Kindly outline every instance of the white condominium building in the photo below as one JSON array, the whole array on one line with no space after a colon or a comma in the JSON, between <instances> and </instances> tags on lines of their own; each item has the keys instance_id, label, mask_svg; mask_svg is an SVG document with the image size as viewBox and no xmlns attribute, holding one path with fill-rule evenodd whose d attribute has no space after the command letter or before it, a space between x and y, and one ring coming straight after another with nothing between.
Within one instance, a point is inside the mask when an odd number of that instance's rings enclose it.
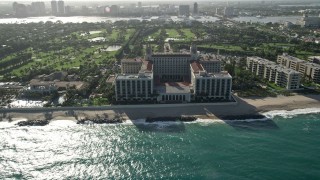
<instances>
[{"instance_id":1,"label":"white condominium building","mask_svg":"<svg viewBox=\"0 0 320 180\"><path fill-rule=\"evenodd\" d=\"M247 57L247 69L249 70L255 75L268 80L268 81L276 83L276 84L289 90L299 89L300 85L301 74L297 71L288 68L282 65L278 65L274 62L258 57Z\"/></svg>"},{"instance_id":2,"label":"white condominium building","mask_svg":"<svg viewBox=\"0 0 320 180\"><path fill-rule=\"evenodd\" d=\"M289 55L284 53L283 55L279 55L277 59L277 62L291 69L298 71L306 78L313 81L313 82L320 83L320 65L315 63L311 63Z\"/></svg>"},{"instance_id":3,"label":"white condominium building","mask_svg":"<svg viewBox=\"0 0 320 180\"><path fill-rule=\"evenodd\" d=\"M318 64L306 62L307 63L304 63L300 64L299 71L302 74L308 79L311 80L316 83L320 83L320 65Z\"/></svg>"},{"instance_id":4,"label":"white condominium building","mask_svg":"<svg viewBox=\"0 0 320 180\"><path fill-rule=\"evenodd\" d=\"M227 72L220 71L216 73L208 73L203 66L200 61L195 61L190 64L191 72L191 84L193 87L193 91L195 95L196 96L202 98L208 98L229 100L231 99L231 95L232 79L231 75Z\"/></svg>"},{"instance_id":5,"label":"white condominium building","mask_svg":"<svg viewBox=\"0 0 320 180\"><path fill-rule=\"evenodd\" d=\"M136 100L151 100L153 97L153 80L152 63L148 61L144 61L140 63L141 62L136 60L138 59L126 59L121 61L121 64L125 64L126 68L120 68L122 69L122 73L117 75L115 78L115 89L116 99L117 101ZM137 64L140 64L140 70L135 72ZM132 72L134 73L127 74L123 72ZM132 67L129 66L132 65Z\"/></svg>"},{"instance_id":6,"label":"white condominium building","mask_svg":"<svg viewBox=\"0 0 320 180\"><path fill-rule=\"evenodd\" d=\"M298 58L291 56L287 55L289 54L283 53L283 55L278 55L277 59L277 63L282 65L286 67L294 70L299 71L299 68L300 64L304 63L305 61L302 60Z\"/></svg>"}]
</instances>

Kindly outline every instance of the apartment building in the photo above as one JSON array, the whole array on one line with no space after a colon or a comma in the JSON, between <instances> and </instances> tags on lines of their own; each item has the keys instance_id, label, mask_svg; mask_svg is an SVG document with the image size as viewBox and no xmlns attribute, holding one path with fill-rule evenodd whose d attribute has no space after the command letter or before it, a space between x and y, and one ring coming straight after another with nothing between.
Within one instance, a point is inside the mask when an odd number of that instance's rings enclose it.
<instances>
[{"instance_id":1,"label":"apartment building","mask_svg":"<svg viewBox=\"0 0 320 180\"><path fill-rule=\"evenodd\" d=\"M208 73L203 66L200 61L195 61L190 64L191 74L191 82L195 96L201 96L205 98L222 99L226 100L230 100L231 99L231 95L232 79L231 75L227 72L220 71L219 73Z\"/></svg>"},{"instance_id":2,"label":"apartment building","mask_svg":"<svg viewBox=\"0 0 320 180\"><path fill-rule=\"evenodd\" d=\"M285 53L283 55L279 55L277 59L277 62L289 68L297 71L301 73L301 75L310 80L311 80L316 83L320 83L320 65L315 63L311 63L289 55Z\"/></svg>"},{"instance_id":3,"label":"apartment building","mask_svg":"<svg viewBox=\"0 0 320 180\"><path fill-rule=\"evenodd\" d=\"M300 64L304 63L305 61L302 60L298 58L291 56L286 53L281 54L283 55L278 55L277 59L277 63L282 65L286 67L294 70L299 71L299 68Z\"/></svg>"},{"instance_id":4,"label":"apartment building","mask_svg":"<svg viewBox=\"0 0 320 180\"><path fill-rule=\"evenodd\" d=\"M309 80L311 80L316 83L320 83L320 65L318 64L306 62L307 63L302 63L299 68L299 72L304 75L304 77L308 79Z\"/></svg>"},{"instance_id":5,"label":"apartment building","mask_svg":"<svg viewBox=\"0 0 320 180\"><path fill-rule=\"evenodd\" d=\"M279 65L274 62L258 57L247 57L247 69L249 70L255 75L268 80L268 81L276 83L276 84L289 90L299 89L300 85L301 75L298 71L288 68L282 65Z\"/></svg>"}]
</instances>

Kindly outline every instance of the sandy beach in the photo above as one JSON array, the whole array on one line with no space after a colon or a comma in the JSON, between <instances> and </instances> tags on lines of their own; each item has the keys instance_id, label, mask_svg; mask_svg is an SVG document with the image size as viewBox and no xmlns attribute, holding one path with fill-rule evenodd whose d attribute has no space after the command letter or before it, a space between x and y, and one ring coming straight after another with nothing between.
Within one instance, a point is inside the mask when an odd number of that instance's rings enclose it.
<instances>
[{"instance_id":1,"label":"sandy beach","mask_svg":"<svg viewBox=\"0 0 320 180\"><path fill-rule=\"evenodd\" d=\"M253 97L249 98L241 98L234 96L238 103L224 104L218 104L214 103L208 104L186 104L136 105L109 106L93 107L49 108L17 109L0 109L0 120L5 121L7 120L12 121L24 119L33 120L37 119L58 120L75 120L83 118L112 118L121 116L124 119L131 120L142 119L148 117L172 117L184 115L189 116L196 116L203 119L214 119L218 118L220 119L225 116L252 115L275 110L286 110L288 111L296 109L315 108L320 108L320 95L296 95L294 96L283 96L263 98L257 98Z\"/></svg>"}]
</instances>

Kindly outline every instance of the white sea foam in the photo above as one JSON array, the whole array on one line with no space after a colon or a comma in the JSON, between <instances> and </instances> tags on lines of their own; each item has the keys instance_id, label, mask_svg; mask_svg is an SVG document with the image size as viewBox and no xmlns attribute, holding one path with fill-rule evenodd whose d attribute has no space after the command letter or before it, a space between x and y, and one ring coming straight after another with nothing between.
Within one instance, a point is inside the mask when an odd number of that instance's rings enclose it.
<instances>
[{"instance_id":1,"label":"white sea foam","mask_svg":"<svg viewBox=\"0 0 320 180\"><path fill-rule=\"evenodd\" d=\"M15 126L15 124L11 122L5 121L4 122L0 122L0 129L7 128L9 128Z\"/></svg>"},{"instance_id":2,"label":"white sea foam","mask_svg":"<svg viewBox=\"0 0 320 180\"><path fill-rule=\"evenodd\" d=\"M308 108L304 109L298 109L290 111L282 110L268 111L270 112L263 113L264 117L265 115L266 117L271 119L275 117L276 116L280 116L286 118L292 118L297 115L306 114L320 113L320 108Z\"/></svg>"},{"instance_id":3,"label":"white sea foam","mask_svg":"<svg viewBox=\"0 0 320 180\"><path fill-rule=\"evenodd\" d=\"M56 120L52 121L48 124L49 126L60 127L69 126L73 126L77 125L75 121L71 120Z\"/></svg>"},{"instance_id":4,"label":"white sea foam","mask_svg":"<svg viewBox=\"0 0 320 180\"><path fill-rule=\"evenodd\" d=\"M158 128L164 128L168 126L183 124L198 124L206 126L207 125L211 124L220 123L222 124L228 122L244 122L265 121L271 119L272 119L277 116L280 116L286 118L292 118L298 115L305 114L309 114L320 113L320 108L307 108L305 109L298 109L290 111L282 110L278 110L266 112L261 115L265 115L265 118L259 119L252 119L236 120L232 120L210 119L200 119L200 118L195 121L186 122L174 121L159 121L148 123L150 122L146 122L146 119L127 120L122 123L114 124L106 124L107 126L112 125L112 126L117 125L156 125L160 127ZM75 121L67 120L58 120L54 121L50 121L49 126L73 126L77 125ZM6 121L0 122L0 128L7 128L16 126L16 124L20 121L24 121L28 119L25 119L20 118L18 119L12 119L15 121L10 122Z\"/></svg>"}]
</instances>

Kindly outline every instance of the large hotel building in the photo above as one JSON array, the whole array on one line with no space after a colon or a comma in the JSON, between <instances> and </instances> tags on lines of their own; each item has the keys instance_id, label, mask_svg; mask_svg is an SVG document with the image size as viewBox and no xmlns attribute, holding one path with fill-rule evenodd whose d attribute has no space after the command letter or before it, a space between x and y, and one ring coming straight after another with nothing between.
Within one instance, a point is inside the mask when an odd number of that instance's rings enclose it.
<instances>
[{"instance_id":1,"label":"large hotel building","mask_svg":"<svg viewBox=\"0 0 320 180\"><path fill-rule=\"evenodd\" d=\"M232 78L228 72L222 71L221 59L215 55L206 55L208 54L199 55L195 45L190 46L190 51L178 53L174 53L169 50L163 53L153 53L151 48L148 44L146 51L146 55L144 59L139 58L133 59L125 59L121 60L121 74L117 74L115 77L115 93L117 102L126 101L133 101L146 100L164 103L181 103L195 101L231 101L231 94ZM171 49L167 43L165 46L166 50Z\"/></svg>"}]
</instances>

